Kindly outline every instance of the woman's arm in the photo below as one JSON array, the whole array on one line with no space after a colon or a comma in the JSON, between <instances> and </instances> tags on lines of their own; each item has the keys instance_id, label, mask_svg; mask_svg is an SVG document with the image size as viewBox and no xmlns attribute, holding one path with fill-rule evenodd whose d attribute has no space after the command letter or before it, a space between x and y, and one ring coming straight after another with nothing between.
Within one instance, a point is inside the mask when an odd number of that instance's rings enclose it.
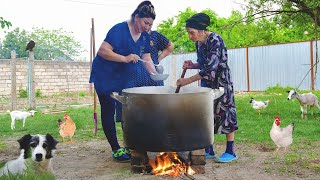
<instances>
[{"instance_id":1,"label":"woman's arm","mask_svg":"<svg viewBox=\"0 0 320 180\"><path fill-rule=\"evenodd\" d=\"M171 53L172 53L172 52L174 48L174 46L172 42L170 40L168 44L168 45L161 53L158 57L158 60L159 62Z\"/></svg>"},{"instance_id":2,"label":"woman's arm","mask_svg":"<svg viewBox=\"0 0 320 180\"><path fill-rule=\"evenodd\" d=\"M202 77L198 74L197 74L193 76L188 78L182 78L178 79L176 83L179 87L180 84L180 86L184 86L190 84L194 82L202 79ZM183 69L196 69L198 68L199 70L199 65L198 63L194 63L190 60L186 60L183 65Z\"/></svg>"},{"instance_id":3,"label":"woman's arm","mask_svg":"<svg viewBox=\"0 0 320 180\"><path fill-rule=\"evenodd\" d=\"M104 41L101 45L99 49L97 54L104 58L105 59L112 61L119 62L128 63L132 61L135 62L137 62L139 58L139 56L134 54L129 54L131 55L125 56L121 55L114 52L113 53L113 48L109 43Z\"/></svg>"},{"instance_id":4,"label":"woman's arm","mask_svg":"<svg viewBox=\"0 0 320 180\"><path fill-rule=\"evenodd\" d=\"M190 84L194 82L202 79L202 77L198 74L195 75L188 78L182 78L178 79L176 84L179 86L184 86Z\"/></svg>"},{"instance_id":5,"label":"woman's arm","mask_svg":"<svg viewBox=\"0 0 320 180\"><path fill-rule=\"evenodd\" d=\"M155 67L151 58L151 57L150 53L145 53L147 54L143 54L141 59L142 59L149 62L150 63L144 62L143 61L144 66L147 70L149 73L150 74L155 74L157 73Z\"/></svg>"}]
</instances>

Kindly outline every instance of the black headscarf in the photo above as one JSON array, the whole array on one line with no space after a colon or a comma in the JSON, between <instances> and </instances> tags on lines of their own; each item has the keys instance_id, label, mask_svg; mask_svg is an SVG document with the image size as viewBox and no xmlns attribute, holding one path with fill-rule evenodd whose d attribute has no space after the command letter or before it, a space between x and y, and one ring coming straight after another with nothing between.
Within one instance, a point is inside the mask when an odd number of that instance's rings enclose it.
<instances>
[{"instance_id":1,"label":"black headscarf","mask_svg":"<svg viewBox=\"0 0 320 180\"><path fill-rule=\"evenodd\" d=\"M193 28L199 30L207 30L206 28L209 26L210 22L210 18L207 14L203 13L198 13L194 15L193 16L186 20L186 27L189 28Z\"/></svg>"}]
</instances>

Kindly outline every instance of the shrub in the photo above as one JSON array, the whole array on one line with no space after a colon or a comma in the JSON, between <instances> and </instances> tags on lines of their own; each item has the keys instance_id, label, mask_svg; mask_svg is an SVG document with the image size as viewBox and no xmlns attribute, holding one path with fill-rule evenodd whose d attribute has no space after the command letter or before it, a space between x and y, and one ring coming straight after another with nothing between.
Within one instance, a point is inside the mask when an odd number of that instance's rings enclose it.
<instances>
[{"instance_id":1,"label":"shrub","mask_svg":"<svg viewBox=\"0 0 320 180\"><path fill-rule=\"evenodd\" d=\"M40 89L37 89L36 92L35 96L38 97L42 97L42 93Z\"/></svg>"},{"instance_id":2,"label":"shrub","mask_svg":"<svg viewBox=\"0 0 320 180\"><path fill-rule=\"evenodd\" d=\"M265 92L268 94L275 93L286 93L286 91L290 91L290 90L294 89L294 88L287 86L288 87L283 87L278 84L276 86L268 87Z\"/></svg>"},{"instance_id":3,"label":"shrub","mask_svg":"<svg viewBox=\"0 0 320 180\"><path fill-rule=\"evenodd\" d=\"M21 87L19 89L19 97L22 98L27 98L28 97L28 93L27 90L26 90Z\"/></svg>"},{"instance_id":4,"label":"shrub","mask_svg":"<svg viewBox=\"0 0 320 180\"><path fill-rule=\"evenodd\" d=\"M82 91L80 92L79 93L80 98L81 97L85 97L87 95L86 92Z\"/></svg>"}]
</instances>

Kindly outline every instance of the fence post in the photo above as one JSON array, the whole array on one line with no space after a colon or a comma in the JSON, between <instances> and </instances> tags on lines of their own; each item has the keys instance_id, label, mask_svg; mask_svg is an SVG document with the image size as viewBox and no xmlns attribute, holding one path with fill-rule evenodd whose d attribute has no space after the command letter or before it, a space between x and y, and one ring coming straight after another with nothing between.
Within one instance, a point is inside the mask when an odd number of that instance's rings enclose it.
<instances>
[{"instance_id":1,"label":"fence post","mask_svg":"<svg viewBox=\"0 0 320 180\"><path fill-rule=\"evenodd\" d=\"M313 52L313 43L312 41L314 40L310 40L310 59L311 73L311 89L314 90L314 83L315 85L314 80L315 80L314 73L314 67Z\"/></svg>"},{"instance_id":2,"label":"fence post","mask_svg":"<svg viewBox=\"0 0 320 180\"><path fill-rule=\"evenodd\" d=\"M246 69L247 83L247 91L250 92L250 76L249 72L250 74L249 67L249 51L247 46L246 48L246 55L245 53L246 61Z\"/></svg>"},{"instance_id":3,"label":"fence post","mask_svg":"<svg viewBox=\"0 0 320 180\"><path fill-rule=\"evenodd\" d=\"M33 51L29 51L29 77L30 75L29 82L30 80L29 89L29 108L34 109L35 109L36 105L35 98L35 91L34 70L34 53Z\"/></svg>"},{"instance_id":4,"label":"fence post","mask_svg":"<svg viewBox=\"0 0 320 180\"><path fill-rule=\"evenodd\" d=\"M11 51L11 59L10 63L11 67L11 111L16 110L17 106L17 101L16 84L16 53L15 51Z\"/></svg>"}]
</instances>

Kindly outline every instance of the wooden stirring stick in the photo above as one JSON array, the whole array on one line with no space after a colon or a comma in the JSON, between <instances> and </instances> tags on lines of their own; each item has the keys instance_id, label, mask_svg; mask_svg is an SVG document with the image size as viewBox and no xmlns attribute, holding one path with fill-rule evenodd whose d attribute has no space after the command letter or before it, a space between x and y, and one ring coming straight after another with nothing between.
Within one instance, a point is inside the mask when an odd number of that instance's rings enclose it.
<instances>
[{"instance_id":1,"label":"wooden stirring stick","mask_svg":"<svg viewBox=\"0 0 320 180\"><path fill-rule=\"evenodd\" d=\"M183 71L181 75L181 78L184 78L184 75L185 77L186 71L188 69L183 69ZM179 93L181 86L179 86L181 85L177 86L175 93Z\"/></svg>"}]
</instances>

